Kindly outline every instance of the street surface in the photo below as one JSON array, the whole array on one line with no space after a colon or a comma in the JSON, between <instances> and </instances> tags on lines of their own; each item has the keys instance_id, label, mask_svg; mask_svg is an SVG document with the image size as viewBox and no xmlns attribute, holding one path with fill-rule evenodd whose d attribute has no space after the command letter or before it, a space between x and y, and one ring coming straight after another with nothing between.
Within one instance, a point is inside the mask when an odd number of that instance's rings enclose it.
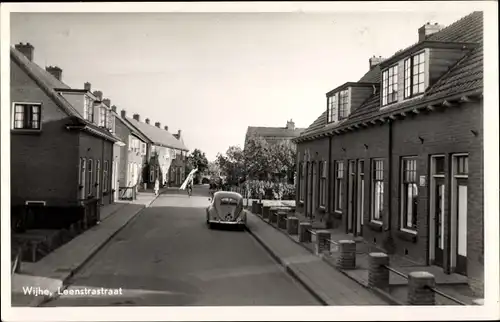
<instances>
[{"instance_id":1,"label":"street surface","mask_svg":"<svg viewBox=\"0 0 500 322\"><path fill-rule=\"evenodd\" d=\"M224 229L209 230L205 222L205 208L208 204L208 187L196 187L191 198L183 191L161 195L150 207L144 210L106 245L71 279L68 291L87 289L122 289L121 295L62 295L43 306L110 306L125 305L148 306L217 305L223 306L238 305L320 305L317 301L297 282L285 272L255 240L246 232Z\"/></svg>"}]
</instances>

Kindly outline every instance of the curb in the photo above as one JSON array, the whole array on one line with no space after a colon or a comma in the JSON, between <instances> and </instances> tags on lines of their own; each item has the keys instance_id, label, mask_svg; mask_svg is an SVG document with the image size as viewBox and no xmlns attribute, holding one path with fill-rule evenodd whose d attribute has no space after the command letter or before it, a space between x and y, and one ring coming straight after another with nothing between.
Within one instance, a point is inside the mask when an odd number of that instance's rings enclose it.
<instances>
[{"instance_id":1,"label":"curb","mask_svg":"<svg viewBox=\"0 0 500 322\"><path fill-rule=\"evenodd\" d=\"M335 265L327 260L323 256L319 256L325 263L331 267L365 288L366 289L375 293L380 297L392 305L405 305L393 297L388 293L382 290L372 288L366 285L366 284L351 276L344 271L335 266ZM312 254L315 253L310 249L301 243L290 237L287 233L280 229L276 227L271 223L265 220L260 216L256 214L249 212L259 219L269 225L287 237L296 244L301 246ZM264 245L264 242L261 240L247 228L251 235L259 241L259 243L263 245L266 250L271 251L267 245ZM302 284L312 293L313 291L301 281L298 277L294 276ZM313 294L317 299L319 295ZM273 258L278 255L273 254ZM282 266L281 260L278 260ZM288 268L284 265L287 270L288 272ZM323 302L325 300L320 300ZM327 303L323 305L328 305Z\"/></svg>"},{"instance_id":2,"label":"curb","mask_svg":"<svg viewBox=\"0 0 500 322\"><path fill-rule=\"evenodd\" d=\"M303 278L299 277L299 275L294 268L290 267L290 264L285 263L265 242L250 229L246 226L246 230L271 256L275 261L285 268L285 271L293 278L297 281L317 300L323 305L329 305L327 300L326 300L309 285Z\"/></svg>"},{"instance_id":3,"label":"curb","mask_svg":"<svg viewBox=\"0 0 500 322\"><path fill-rule=\"evenodd\" d=\"M68 281L86 264L114 237L129 224L135 219L136 219L141 212L145 209L150 207L151 205L162 193L158 194L160 195L154 197L148 204L143 207L121 226L115 231L102 243L91 253L87 257L85 260L74 269L68 273L68 274L62 281L61 292L69 286ZM52 294L51 296L44 296L39 299L41 300L33 300L28 307L32 307L33 306L38 307L51 301L57 298L57 295Z\"/></svg>"}]
</instances>

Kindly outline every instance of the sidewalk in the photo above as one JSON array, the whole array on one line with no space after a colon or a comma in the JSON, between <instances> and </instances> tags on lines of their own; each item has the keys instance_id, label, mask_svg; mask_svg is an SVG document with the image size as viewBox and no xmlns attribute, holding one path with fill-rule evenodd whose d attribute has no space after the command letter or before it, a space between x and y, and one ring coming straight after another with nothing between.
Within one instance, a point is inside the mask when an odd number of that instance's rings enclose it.
<instances>
[{"instance_id":1,"label":"sidewalk","mask_svg":"<svg viewBox=\"0 0 500 322\"><path fill-rule=\"evenodd\" d=\"M137 195L137 200L130 202L118 201L114 204L104 207L101 211L101 223L93 227L55 250L45 257L35 263L22 263L22 273L12 275L12 286L11 297L12 306L24 306L35 307L57 295L57 290L64 287L65 283L97 252L117 233L123 228L138 214L146 207L150 206L157 197L152 193L143 192ZM46 294L24 294L28 288L35 289L46 292Z\"/></svg>"},{"instance_id":2,"label":"sidewalk","mask_svg":"<svg viewBox=\"0 0 500 322\"><path fill-rule=\"evenodd\" d=\"M325 305L391 305L374 293L334 269L319 257L314 255L306 249L294 242L288 237L283 234L277 232L275 228L268 224L258 217L250 212L247 212L247 226L248 230L279 263L293 276L302 284L321 302Z\"/></svg>"}]
</instances>

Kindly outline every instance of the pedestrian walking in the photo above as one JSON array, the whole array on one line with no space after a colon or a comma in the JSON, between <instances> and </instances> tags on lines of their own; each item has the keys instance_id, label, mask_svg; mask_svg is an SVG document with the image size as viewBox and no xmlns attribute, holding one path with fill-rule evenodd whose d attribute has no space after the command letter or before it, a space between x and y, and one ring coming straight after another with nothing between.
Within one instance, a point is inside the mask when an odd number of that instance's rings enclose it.
<instances>
[{"instance_id":1,"label":"pedestrian walking","mask_svg":"<svg viewBox=\"0 0 500 322\"><path fill-rule=\"evenodd\" d=\"M155 181L154 192L157 197L159 193L159 181L157 178Z\"/></svg>"}]
</instances>

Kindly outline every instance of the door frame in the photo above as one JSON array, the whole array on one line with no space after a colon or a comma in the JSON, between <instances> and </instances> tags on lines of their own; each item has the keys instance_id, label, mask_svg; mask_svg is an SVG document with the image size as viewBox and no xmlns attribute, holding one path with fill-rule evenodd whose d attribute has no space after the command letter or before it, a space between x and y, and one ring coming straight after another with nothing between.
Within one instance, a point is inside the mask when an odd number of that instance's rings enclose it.
<instances>
[{"instance_id":1,"label":"door frame","mask_svg":"<svg viewBox=\"0 0 500 322\"><path fill-rule=\"evenodd\" d=\"M457 166L457 157L465 156L469 157L468 153L457 153L451 155L451 177L452 181L451 186L451 192L450 223L450 266L455 273L466 275L467 267L465 267L465 272L460 272L457 267L458 255L458 228L458 203L457 205L458 199L457 198L459 182L468 180L468 175L459 175L455 174ZM468 219L468 212L466 217ZM467 198L468 200L468 193Z\"/></svg>"},{"instance_id":2,"label":"door frame","mask_svg":"<svg viewBox=\"0 0 500 322\"><path fill-rule=\"evenodd\" d=\"M363 234L364 217L365 201L366 194L365 191L366 186L365 163L365 159L357 159L356 166L357 171L356 176L357 187L356 188L357 193L356 197L356 235L362 236ZM359 233L357 230L359 225ZM363 165L361 168L361 164Z\"/></svg>"},{"instance_id":3,"label":"door frame","mask_svg":"<svg viewBox=\"0 0 500 322\"><path fill-rule=\"evenodd\" d=\"M447 255L446 248L448 244L447 238L449 241L450 229L446 229L449 224L449 213L447 205L449 201L448 194L448 184L446 174L435 174L435 159L440 157L445 158L445 164L447 160L446 155L442 154L430 155L429 177L430 179L428 192L429 196L428 220L429 224L429 236L428 263L435 266L435 245L436 241L435 234L436 225L435 210L435 186L437 180L443 180L445 187L445 198L444 202L445 206L444 213L444 220L442 224L445 232L449 231L447 234L443 234L442 238L445 238L443 252L443 257ZM443 258L443 266L438 266L444 268L444 257Z\"/></svg>"},{"instance_id":4,"label":"door frame","mask_svg":"<svg viewBox=\"0 0 500 322\"><path fill-rule=\"evenodd\" d=\"M346 227L347 233L352 233L350 234L356 235L356 218L357 192L356 194L357 186L356 182L357 180L357 164L355 159L349 159L347 165L347 188L348 186L347 195L347 216Z\"/></svg>"}]
</instances>

